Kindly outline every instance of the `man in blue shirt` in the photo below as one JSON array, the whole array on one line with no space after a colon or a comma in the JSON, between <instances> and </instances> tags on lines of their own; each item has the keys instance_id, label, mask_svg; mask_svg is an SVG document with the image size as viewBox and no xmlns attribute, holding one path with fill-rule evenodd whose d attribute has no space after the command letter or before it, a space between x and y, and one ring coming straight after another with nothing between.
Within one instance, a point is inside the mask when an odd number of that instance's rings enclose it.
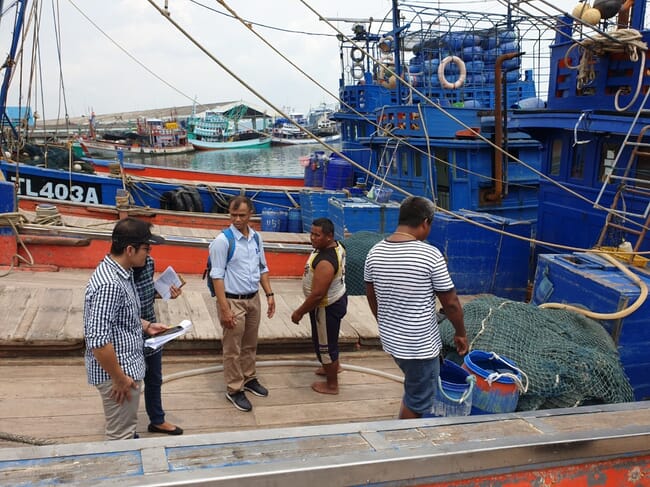
<instances>
[{"instance_id":1,"label":"man in blue shirt","mask_svg":"<svg viewBox=\"0 0 650 487\"><path fill-rule=\"evenodd\" d=\"M275 313L275 302L269 278L261 236L254 238L255 231L248 225L254 209L252 202L244 196L237 196L231 200L229 207L231 222L230 228L234 237L234 251L228 260L229 241L222 232L211 243L209 248L211 263L210 277L213 281L216 298L218 315L223 331L222 341L224 378L227 388L226 397L238 410L247 412L252 410L252 406L244 391L248 391L257 396L266 397L269 391L260 384L256 376L256 356L259 324L261 320L261 310L260 297L258 293L260 282L267 300L267 315L270 319Z\"/></svg>"},{"instance_id":2,"label":"man in blue shirt","mask_svg":"<svg viewBox=\"0 0 650 487\"><path fill-rule=\"evenodd\" d=\"M119 221L114 227L110 252L98 266L89 280L85 294L83 321L86 346L85 359L88 382L97 388L102 399L106 423L106 439L126 439L136 437L137 414L145 367L143 331L151 335L167 329L165 325L151 322L140 318L140 301L134 285L132 268L143 266L152 244L162 243L163 238L151 235L151 224L134 218L126 218Z\"/></svg>"}]
</instances>

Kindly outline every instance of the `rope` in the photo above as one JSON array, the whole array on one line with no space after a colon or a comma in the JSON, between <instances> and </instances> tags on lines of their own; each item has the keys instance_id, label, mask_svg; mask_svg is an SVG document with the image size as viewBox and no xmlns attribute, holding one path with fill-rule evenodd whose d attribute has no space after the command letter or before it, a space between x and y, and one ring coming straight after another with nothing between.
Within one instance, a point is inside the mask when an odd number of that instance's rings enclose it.
<instances>
[{"instance_id":1,"label":"rope","mask_svg":"<svg viewBox=\"0 0 650 487\"><path fill-rule=\"evenodd\" d=\"M43 225L64 226L62 218L57 207L53 205L46 204L41 206L40 204L36 206L36 214L35 219L33 223Z\"/></svg>"},{"instance_id":2,"label":"rope","mask_svg":"<svg viewBox=\"0 0 650 487\"><path fill-rule=\"evenodd\" d=\"M506 366L516 371L519 375L509 372L493 372L488 375L485 380L490 385L495 382L504 377L513 380L517 386L518 390L522 393L526 393L528 389L529 381L527 376L524 371L501 358L497 353L491 352L490 360L496 360L502 363ZM525 386L522 382L521 377L525 378Z\"/></svg>"},{"instance_id":3,"label":"rope","mask_svg":"<svg viewBox=\"0 0 650 487\"><path fill-rule=\"evenodd\" d=\"M29 223L26 217L20 213L13 212L11 213L4 213L0 214L0 227L5 226L10 226L16 236L17 242L25 251L29 258L27 259L18 254L14 254L11 258L10 267L6 272L0 274L0 277L5 277L11 273L17 262L21 261L29 265L33 265L34 261L33 257L20 236L18 231L18 227L25 223Z\"/></svg>"},{"instance_id":4,"label":"rope","mask_svg":"<svg viewBox=\"0 0 650 487\"><path fill-rule=\"evenodd\" d=\"M632 63L639 61L639 51L641 51L641 68L645 65L645 54L648 48L647 44L643 41L640 32L634 29L621 29L604 35L597 34L592 37L575 44L568 49L565 55L565 63L568 69L577 70L576 83L578 89L580 90L594 81L595 77L594 67L595 63L594 58L606 56L612 53L618 53L625 52ZM623 90L622 88L617 91L615 101L617 111L625 111L635 102L641 90L644 69L640 69L636 90L632 100L626 107L621 108L618 103L619 97ZM579 45L581 52L579 64L574 67L570 65L570 55Z\"/></svg>"},{"instance_id":5,"label":"rope","mask_svg":"<svg viewBox=\"0 0 650 487\"><path fill-rule=\"evenodd\" d=\"M562 303L544 303L537 306L540 308L561 309L575 312L584 316L597 320L616 320L626 317L638 309L645 301L648 295L648 288L644 281L613 257L606 253L600 253L601 257L608 261L620 270L639 287L640 291L638 297L634 303L625 309L612 313L601 313L593 312L574 306Z\"/></svg>"}]
</instances>

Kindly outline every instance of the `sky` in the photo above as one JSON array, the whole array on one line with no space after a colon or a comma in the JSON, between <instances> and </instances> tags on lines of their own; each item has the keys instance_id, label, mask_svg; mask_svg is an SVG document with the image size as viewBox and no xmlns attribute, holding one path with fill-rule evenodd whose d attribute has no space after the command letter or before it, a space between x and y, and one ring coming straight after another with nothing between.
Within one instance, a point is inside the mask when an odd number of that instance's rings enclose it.
<instances>
[{"instance_id":1,"label":"sky","mask_svg":"<svg viewBox=\"0 0 650 487\"><path fill-rule=\"evenodd\" d=\"M36 90L39 96L28 103L50 121L67 112L71 118L86 115L94 110L97 114L191 105L195 99L198 104L242 100L264 107L265 103L192 43L146 0L41 0L40 59L43 67ZM275 106L303 112L324 103L334 106L335 100L275 53L237 20L232 18L223 5L215 0L167 0L170 16L207 51ZM277 49L335 94L338 90L340 68L338 44L335 31L298 0L227 0L226 4L242 18L257 25L254 29ZM382 19L390 12L391 0L313 0L305 3L325 18L369 18ZM3 59L9 51L13 17L6 15L0 24L0 36ZM15 75L8 105L18 105L19 78ZM55 8L60 26L60 50L57 45L53 19ZM336 22L340 29L351 34L351 23ZM25 69L22 105L26 104L26 81L29 77ZM162 8L166 0L156 0L156 4Z\"/></svg>"},{"instance_id":2,"label":"sky","mask_svg":"<svg viewBox=\"0 0 650 487\"><path fill-rule=\"evenodd\" d=\"M392 0L222 0L154 0L161 9L167 2L170 15L209 55L196 46L146 0L40 0L40 48L37 55L41 68L34 77L36 97L27 98L28 62L32 49L26 47L22 81L16 72L7 105L28 104L47 120L62 118L66 113L71 117L87 116L92 112L102 114L198 104L243 100L261 107L275 107L287 112L304 112L323 103L335 107L337 101L285 61L230 13L224 4L252 25L256 32L331 92L337 93L340 65L337 32L319 18L373 19L378 23L390 15ZM13 17L6 15L0 21L0 43L3 57L8 53ZM479 0L456 5L487 11L494 8L495 2ZM350 34L353 23L340 21L331 22L344 33ZM259 97L227 71L239 77L255 91ZM439 2L445 9L454 4ZM22 98L17 94L22 85Z\"/></svg>"}]
</instances>

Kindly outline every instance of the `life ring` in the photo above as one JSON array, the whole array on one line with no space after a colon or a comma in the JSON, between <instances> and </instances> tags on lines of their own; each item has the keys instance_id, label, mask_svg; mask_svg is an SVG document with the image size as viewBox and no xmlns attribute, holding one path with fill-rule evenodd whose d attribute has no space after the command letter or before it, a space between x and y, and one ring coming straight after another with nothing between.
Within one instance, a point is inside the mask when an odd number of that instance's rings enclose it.
<instances>
[{"instance_id":1,"label":"life ring","mask_svg":"<svg viewBox=\"0 0 650 487\"><path fill-rule=\"evenodd\" d=\"M438 78L442 87L446 89L457 89L463 86L466 78L466 68L465 64L462 59L456 56L446 56L441 62L438 68ZM454 62L457 66L460 72L459 77L454 83L450 83L445 77L444 72L446 67L450 62Z\"/></svg>"},{"instance_id":2,"label":"life ring","mask_svg":"<svg viewBox=\"0 0 650 487\"><path fill-rule=\"evenodd\" d=\"M363 52L360 48L356 47L351 50L350 55L352 61L356 63L360 63L364 58L364 54Z\"/></svg>"},{"instance_id":3,"label":"life ring","mask_svg":"<svg viewBox=\"0 0 650 487\"><path fill-rule=\"evenodd\" d=\"M363 79L364 75L364 70L363 66L359 64L354 64L356 65L353 65L351 70L351 74L354 79L359 80Z\"/></svg>"}]
</instances>

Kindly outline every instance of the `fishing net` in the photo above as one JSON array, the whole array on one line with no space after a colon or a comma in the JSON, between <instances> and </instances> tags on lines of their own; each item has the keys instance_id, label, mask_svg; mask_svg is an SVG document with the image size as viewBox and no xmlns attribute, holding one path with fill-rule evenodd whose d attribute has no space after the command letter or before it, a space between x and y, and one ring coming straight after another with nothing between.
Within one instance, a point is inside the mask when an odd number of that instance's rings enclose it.
<instances>
[{"instance_id":1,"label":"fishing net","mask_svg":"<svg viewBox=\"0 0 650 487\"><path fill-rule=\"evenodd\" d=\"M385 234L366 231L360 231L354 233L341 241L346 249L346 273L345 278L348 295L365 295L365 284L363 278L364 265L366 257L369 251L374 245L385 237Z\"/></svg>"},{"instance_id":2,"label":"fishing net","mask_svg":"<svg viewBox=\"0 0 650 487\"><path fill-rule=\"evenodd\" d=\"M513 361L529 377L528 391L520 395L517 407L519 411L577 406L598 403L613 403L633 401L633 391L624 373L615 344L603 327L597 322L578 314L563 310L542 309L526 303L512 301L492 296L478 297L464 306L465 325L470 349L494 352ZM454 328L446 318L440 325L444 351L448 358L458 359L453 342Z\"/></svg>"}]
</instances>

